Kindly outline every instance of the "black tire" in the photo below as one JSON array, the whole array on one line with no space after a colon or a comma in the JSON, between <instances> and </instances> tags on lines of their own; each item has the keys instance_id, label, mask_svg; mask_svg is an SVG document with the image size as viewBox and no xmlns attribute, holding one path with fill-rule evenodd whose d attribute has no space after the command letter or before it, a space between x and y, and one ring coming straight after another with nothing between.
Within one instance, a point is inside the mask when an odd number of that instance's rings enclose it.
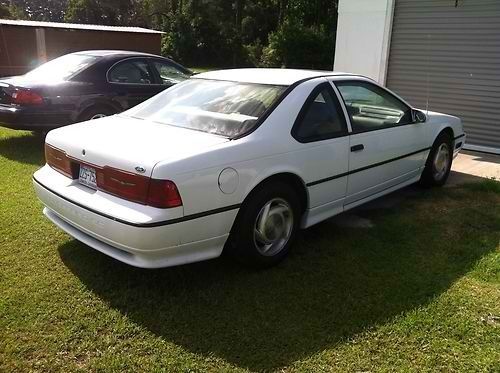
<instances>
[{"instance_id":1,"label":"black tire","mask_svg":"<svg viewBox=\"0 0 500 373\"><path fill-rule=\"evenodd\" d=\"M96 119L99 117L103 117L112 115L116 113L114 110L106 106L101 105L97 105L86 109L79 115L78 120L79 122L84 121L93 120L91 119Z\"/></svg>"},{"instance_id":2,"label":"black tire","mask_svg":"<svg viewBox=\"0 0 500 373\"><path fill-rule=\"evenodd\" d=\"M420 180L420 184L425 187L430 187L443 186L447 180L450 172L453 159L453 139L448 133L442 132L436 139L432 147L426 162L425 167ZM445 151L442 149L446 149L448 154L447 157L446 165L439 168L437 167L436 163L444 164L441 162L437 162L438 152Z\"/></svg>"},{"instance_id":3,"label":"black tire","mask_svg":"<svg viewBox=\"0 0 500 373\"><path fill-rule=\"evenodd\" d=\"M301 210L298 196L294 189L288 185L282 182L269 182L257 188L245 201L237 217L229 238L226 249L233 258L242 263L257 268L266 268L277 264L287 256L297 233L301 216ZM288 229L287 227L291 226L291 231L287 239L283 238L281 244L274 247L277 252L270 250L267 255L263 255L264 245L258 242L254 231L257 226L257 222L263 209L268 203L272 203L268 221L274 220L278 227L277 231L283 230L283 237L287 236ZM272 214L272 211L286 210L288 206L291 213L292 219L291 224L286 224L290 215L286 212L282 214ZM277 235L275 230L266 228L264 231Z\"/></svg>"}]
</instances>

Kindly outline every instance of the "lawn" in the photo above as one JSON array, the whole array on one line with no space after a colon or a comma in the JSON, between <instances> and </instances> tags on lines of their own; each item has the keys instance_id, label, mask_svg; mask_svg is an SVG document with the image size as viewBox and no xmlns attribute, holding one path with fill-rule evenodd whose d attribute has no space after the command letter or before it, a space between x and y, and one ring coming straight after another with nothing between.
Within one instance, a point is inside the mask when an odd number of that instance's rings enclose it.
<instances>
[{"instance_id":1,"label":"lawn","mask_svg":"<svg viewBox=\"0 0 500 373\"><path fill-rule=\"evenodd\" d=\"M31 175L43 162L43 140L28 133L0 129L0 371L11 372L131 371L201 372L210 371L362 372L385 371L500 371L500 184L493 181L459 187L416 191L394 208L365 210L362 215L374 223L374 228L345 228L331 219L303 232L287 261L267 271L254 271L242 268L225 258L208 262L161 270L140 270L117 262L72 239L45 219L31 186Z\"/></svg>"},{"instance_id":2,"label":"lawn","mask_svg":"<svg viewBox=\"0 0 500 373\"><path fill-rule=\"evenodd\" d=\"M188 68L194 73L197 74L207 72L214 70L218 70L218 68L208 67L192 67Z\"/></svg>"}]
</instances>

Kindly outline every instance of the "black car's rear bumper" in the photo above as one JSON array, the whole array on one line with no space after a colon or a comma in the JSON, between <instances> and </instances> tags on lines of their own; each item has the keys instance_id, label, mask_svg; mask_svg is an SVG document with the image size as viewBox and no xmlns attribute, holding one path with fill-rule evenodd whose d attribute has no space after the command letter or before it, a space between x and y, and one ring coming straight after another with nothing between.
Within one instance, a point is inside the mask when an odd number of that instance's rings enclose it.
<instances>
[{"instance_id":1,"label":"black car's rear bumper","mask_svg":"<svg viewBox=\"0 0 500 373\"><path fill-rule=\"evenodd\" d=\"M59 113L47 111L41 108L29 107L17 107L9 105L4 105L0 104L0 126L20 130L48 130L69 124L72 122L69 113L57 112Z\"/></svg>"}]
</instances>

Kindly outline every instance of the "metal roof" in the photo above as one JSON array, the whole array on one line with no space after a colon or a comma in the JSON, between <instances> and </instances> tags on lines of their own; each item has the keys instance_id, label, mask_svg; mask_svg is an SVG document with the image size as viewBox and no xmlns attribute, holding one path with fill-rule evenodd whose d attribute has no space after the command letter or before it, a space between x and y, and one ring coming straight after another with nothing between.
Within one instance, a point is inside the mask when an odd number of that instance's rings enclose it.
<instances>
[{"instance_id":1,"label":"metal roof","mask_svg":"<svg viewBox=\"0 0 500 373\"><path fill-rule=\"evenodd\" d=\"M142 33L161 34L164 32L155 30L138 27L107 26L103 25L78 24L68 23L44 22L35 21L17 20L12 20L0 19L0 25L8 25L29 27L50 28L73 29L85 30L102 31L127 32L138 33Z\"/></svg>"}]
</instances>

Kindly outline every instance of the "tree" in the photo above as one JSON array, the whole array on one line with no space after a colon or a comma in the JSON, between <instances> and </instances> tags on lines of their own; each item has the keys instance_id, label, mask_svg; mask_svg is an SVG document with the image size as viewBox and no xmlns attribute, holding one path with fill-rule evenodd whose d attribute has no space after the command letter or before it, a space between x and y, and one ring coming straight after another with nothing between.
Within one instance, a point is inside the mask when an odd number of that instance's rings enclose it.
<instances>
[{"instance_id":1,"label":"tree","mask_svg":"<svg viewBox=\"0 0 500 373\"><path fill-rule=\"evenodd\" d=\"M69 0L12 0L10 3L18 9L20 10L21 14L24 14L24 17L30 20L43 21L62 22L64 18L64 14Z\"/></svg>"},{"instance_id":2,"label":"tree","mask_svg":"<svg viewBox=\"0 0 500 373\"><path fill-rule=\"evenodd\" d=\"M69 22L110 25L125 25L123 26L135 25L139 17L138 10L140 7L140 1L136 0L69 0L64 20Z\"/></svg>"}]
</instances>

